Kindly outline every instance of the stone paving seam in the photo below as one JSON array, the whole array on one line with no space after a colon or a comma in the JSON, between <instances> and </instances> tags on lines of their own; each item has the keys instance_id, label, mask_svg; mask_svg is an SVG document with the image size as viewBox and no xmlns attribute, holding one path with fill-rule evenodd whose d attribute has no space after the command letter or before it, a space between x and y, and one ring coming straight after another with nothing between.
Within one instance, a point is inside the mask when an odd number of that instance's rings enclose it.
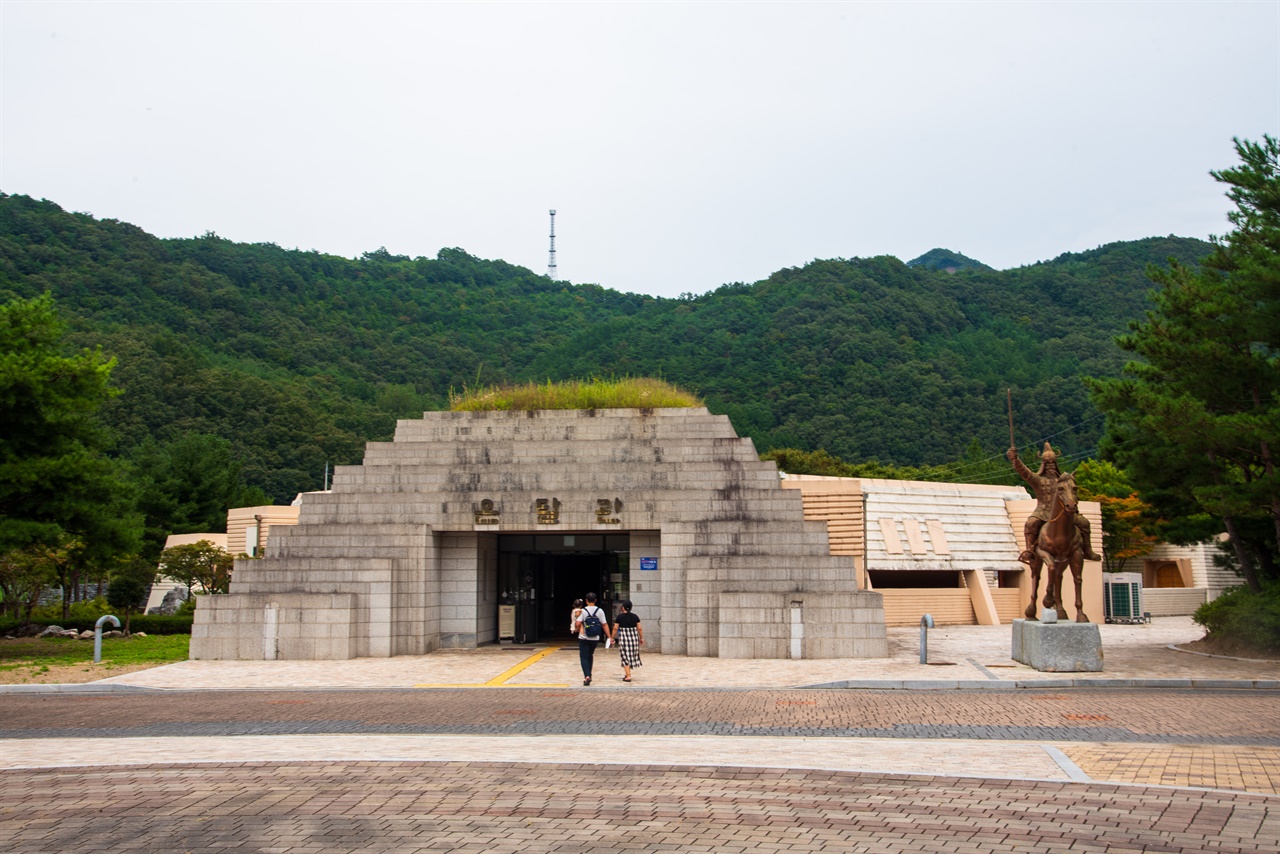
<instances>
[{"instance_id":1,"label":"stone paving seam","mask_svg":"<svg viewBox=\"0 0 1280 854\"><path fill-rule=\"evenodd\" d=\"M990 680L997 681L1001 680L999 676L973 658L967 658L968 662L985 675Z\"/></svg>"},{"instance_id":2,"label":"stone paving seam","mask_svg":"<svg viewBox=\"0 0 1280 854\"><path fill-rule=\"evenodd\" d=\"M1047 744L1041 746L1045 751L1073 781L1087 783L1095 781L1064 753L1059 748Z\"/></svg>"},{"instance_id":3,"label":"stone paving seam","mask_svg":"<svg viewBox=\"0 0 1280 854\"><path fill-rule=\"evenodd\" d=\"M1255 659L1207 653L1195 650L1184 649L1176 644L1168 644L1167 648L1177 652L1200 656L1212 659L1218 659L1251 663L1270 664L1280 664L1280 660L1274 659Z\"/></svg>"}]
</instances>

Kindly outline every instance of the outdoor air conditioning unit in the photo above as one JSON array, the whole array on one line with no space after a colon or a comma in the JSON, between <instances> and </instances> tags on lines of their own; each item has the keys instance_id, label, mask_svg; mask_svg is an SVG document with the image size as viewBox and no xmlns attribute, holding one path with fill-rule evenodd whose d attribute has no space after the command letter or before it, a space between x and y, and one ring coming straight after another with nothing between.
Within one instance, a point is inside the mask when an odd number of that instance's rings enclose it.
<instances>
[{"instance_id":1,"label":"outdoor air conditioning unit","mask_svg":"<svg viewBox=\"0 0 1280 854\"><path fill-rule=\"evenodd\" d=\"M1138 573L1103 573L1104 591L1105 617L1106 623L1140 623L1144 621L1144 613L1142 607L1142 575Z\"/></svg>"}]
</instances>

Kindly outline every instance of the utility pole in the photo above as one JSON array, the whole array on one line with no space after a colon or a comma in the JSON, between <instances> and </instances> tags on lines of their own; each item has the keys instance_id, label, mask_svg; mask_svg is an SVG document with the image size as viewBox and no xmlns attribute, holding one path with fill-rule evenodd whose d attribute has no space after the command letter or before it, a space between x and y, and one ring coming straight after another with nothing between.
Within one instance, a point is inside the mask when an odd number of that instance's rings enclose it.
<instances>
[{"instance_id":1,"label":"utility pole","mask_svg":"<svg viewBox=\"0 0 1280 854\"><path fill-rule=\"evenodd\" d=\"M549 260L547 274L550 279L554 281L558 280L558 276L556 260L555 237L554 223L555 219L556 211L552 208L550 211L550 239Z\"/></svg>"}]
</instances>

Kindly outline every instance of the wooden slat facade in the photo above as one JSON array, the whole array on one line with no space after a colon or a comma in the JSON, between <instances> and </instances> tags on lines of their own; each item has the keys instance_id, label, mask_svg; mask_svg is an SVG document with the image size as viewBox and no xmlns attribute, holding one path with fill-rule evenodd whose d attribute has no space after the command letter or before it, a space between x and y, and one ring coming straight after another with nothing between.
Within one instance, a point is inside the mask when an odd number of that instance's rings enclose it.
<instances>
[{"instance_id":1,"label":"wooden slat facade","mask_svg":"<svg viewBox=\"0 0 1280 854\"><path fill-rule=\"evenodd\" d=\"M935 626L976 624L976 618L968 590L964 588L898 588L878 590L883 594L886 623L889 627L918 626L925 613L932 615Z\"/></svg>"},{"instance_id":2,"label":"wooden slat facade","mask_svg":"<svg viewBox=\"0 0 1280 854\"><path fill-rule=\"evenodd\" d=\"M1016 559L1022 548L1024 523L1037 504L1024 488L1004 486L785 475L782 486L801 490L805 519L827 521L832 554L852 555L857 560L859 588L867 589L867 572L956 571L958 588L874 588L884 594L888 625L915 625L924 612L947 620L950 625L976 622L968 591L959 583L964 571L980 571L986 576L995 608L1002 624L1022 616L1030 597L1028 572ZM1086 612L1096 620L1102 614L1101 567L1096 563L1086 563L1084 599ZM1093 548L1101 550L1101 512L1097 502L1081 502L1081 509L1091 521ZM891 598L906 603L896 617L890 616ZM1001 588L996 584L1016 579L1023 588ZM1070 602L1075 598L1069 579L1063 592Z\"/></svg>"},{"instance_id":3,"label":"wooden slat facade","mask_svg":"<svg viewBox=\"0 0 1280 854\"><path fill-rule=\"evenodd\" d=\"M990 592L1002 624L1011 624L1014 619L1024 617L1024 611L1028 602L1024 602L1022 591L1017 588L992 588Z\"/></svg>"}]
</instances>

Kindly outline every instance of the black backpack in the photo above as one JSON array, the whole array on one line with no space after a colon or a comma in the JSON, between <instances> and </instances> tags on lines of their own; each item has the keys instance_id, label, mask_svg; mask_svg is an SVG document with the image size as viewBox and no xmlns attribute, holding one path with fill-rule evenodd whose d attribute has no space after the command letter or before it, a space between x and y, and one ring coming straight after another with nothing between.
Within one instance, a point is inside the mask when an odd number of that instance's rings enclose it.
<instances>
[{"instance_id":1,"label":"black backpack","mask_svg":"<svg viewBox=\"0 0 1280 854\"><path fill-rule=\"evenodd\" d=\"M582 617L582 622L583 634L587 640L600 641L603 632L602 623L600 616L600 612L597 607L594 612L584 610Z\"/></svg>"}]
</instances>

